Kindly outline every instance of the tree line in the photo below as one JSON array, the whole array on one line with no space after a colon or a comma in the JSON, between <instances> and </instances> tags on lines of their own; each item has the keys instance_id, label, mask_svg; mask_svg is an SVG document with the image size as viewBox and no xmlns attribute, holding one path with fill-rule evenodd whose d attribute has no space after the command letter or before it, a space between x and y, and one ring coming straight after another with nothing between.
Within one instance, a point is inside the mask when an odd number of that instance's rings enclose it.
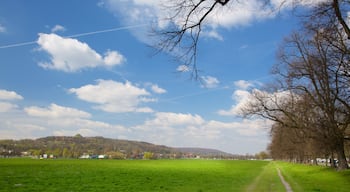
<instances>
[{"instance_id":1,"label":"tree line","mask_svg":"<svg viewBox=\"0 0 350 192\"><path fill-rule=\"evenodd\" d=\"M244 117L257 116L268 119L274 122L271 128L271 142L269 149L273 158L291 160L302 162L319 157L338 158L338 170L349 169L345 151L349 151L350 125L350 34L349 23L350 1L340 0L319 1L297 0L283 0L278 7L283 9L284 5L295 4L294 11L300 14L301 27L285 39L277 54L278 63L273 67L272 71L276 79L262 89L251 89L250 101L241 109L241 113ZM168 20L175 22L177 18L182 17L182 26L173 25L159 32L162 37L158 45L161 50L172 51L178 49L182 51L178 58L181 63L192 68L195 77L198 73L196 61L199 37L205 26L205 19L216 9L221 6L226 6L232 2L241 3L236 0L213 0L185 1L179 0L167 7L174 10ZM271 7L276 1L261 0L261 8ZM297 6L309 4L305 6Z\"/></svg>"},{"instance_id":2,"label":"tree line","mask_svg":"<svg viewBox=\"0 0 350 192\"><path fill-rule=\"evenodd\" d=\"M242 109L242 114L246 116L255 115L272 120L274 124L271 128L271 143L269 148L273 157L277 159L287 159L302 162L321 157L333 159L337 157L339 169L348 169L346 154L350 132L350 63L349 36L347 24L337 17L341 8L343 13L347 13L349 1L326 1L313 9L309 16L304 18L301 28L285 39L278 53L278 62L272 69L276 79L262 90L251 90L251 101ZM339 2L344 6L339 8Z\"/></svg>"},{"instance_id":3,"label":"tree line","mask_svg":"<svg viewBox=\"0 0 350 192\"><path fill-rule=\"evenodd\" d=\"M17 157L21 156L42 157L44 156L48 158L52 157L53 158L96 158L100 155L106 158L117 159L166 159L189 158L194 158L198 156L202 158L218 158L222 159L231 158L247 158L242 155L234 155L217 150L196 148L174 148L161 145L157 145L145 142L122 140L99 137L83 137L78 134L75 136L52 136L31 140L33 139L13 140L0 140L0 157Z\"/></svg>"}]
</instances>

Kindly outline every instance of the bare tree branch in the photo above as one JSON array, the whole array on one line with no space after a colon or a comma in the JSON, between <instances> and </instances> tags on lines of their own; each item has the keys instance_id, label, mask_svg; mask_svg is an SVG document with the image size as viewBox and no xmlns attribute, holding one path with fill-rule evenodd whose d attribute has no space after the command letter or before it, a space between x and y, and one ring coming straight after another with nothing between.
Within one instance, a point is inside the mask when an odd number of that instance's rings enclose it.
<instances>
[{"instance_id":1,"label":"bare tree branch","mask_svg":"<svg viewBox=\"0 0 350 192\"><path fill-rule=\"evenodd\" d=\"M198 75L197 60L199 38L201 34L203 26L204 21L208 16L214 10L217 5L225 6L230 0L209 0L189 1L183 0L185 1L179 1L172 5L167 7L174 10L172 16L167 19L173 22L171 27L161 31L155 33L161 37L161 39L156 47L161 51L172 52L181 63L191 69L192 73L192 77L198 79ZM175 23L179 16L183 18L183 22L180 27ZM212 3L208 4L209 1L212 1Z\"/></svg>"}]
</instances>

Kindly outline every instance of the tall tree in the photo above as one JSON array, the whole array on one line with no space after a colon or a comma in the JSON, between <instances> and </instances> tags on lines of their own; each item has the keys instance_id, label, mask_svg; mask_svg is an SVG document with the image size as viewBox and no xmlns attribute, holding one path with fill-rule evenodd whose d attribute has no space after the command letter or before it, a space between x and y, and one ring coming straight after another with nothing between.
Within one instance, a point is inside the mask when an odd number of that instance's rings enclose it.
<instances>
[{"instance_id":1,"label":"tall tree","mask_svg":"<svg viewBox=\"0 0 350 192\"><path fill-rule=\"evenodd\" d=\"M347 169L348 166L344 150L344 142L346 137L346 133L350 126L350 73L349 69L350 63L350 53L346 35L337 23L323 25L320 22L319 25L306 25L300 33L295 33L288 38L282 46L279 56L280 65L276 67L275 72L281 79L280 84L280 89L288 90L288 100L281 100L280 96L257 93L253 94L255 99L245 110L245 114L256 114L283 124L285 128L291 128L303 130L307 130L307 136L311 138L317 138L327 145L329 149L335 152L339 161L339 169Z\"/></svg>"}]
</instances>

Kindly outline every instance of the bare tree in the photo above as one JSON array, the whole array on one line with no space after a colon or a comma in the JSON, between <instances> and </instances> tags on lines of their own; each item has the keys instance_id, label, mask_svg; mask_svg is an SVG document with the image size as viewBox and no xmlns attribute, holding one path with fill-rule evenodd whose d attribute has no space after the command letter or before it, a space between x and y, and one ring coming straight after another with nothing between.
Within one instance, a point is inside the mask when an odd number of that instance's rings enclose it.
<instances>
[{"instance_id":1,"label":"bare tree","mask_svg":"<svg viewBox=\"0 0 350 192\"><path fill-rule=\"evenodd\" d=\"M168 2L164 5L165 9L170 10L170 14L167 19L172 23L169 27L161 30L155 30L155 34L159 36L160 38L156 47L161 51L177 52L175 55L182 65L185 65L192 70L192 75L197 78L198 76L197 58L199 39L205 26L205 21L214 10L229 4L240 3L240 0L173 0ZM350 31L347 21L347 14L350 3L349 1L331 0L333 1L325 1L308 7L311 9L310 14L306 15L309 21L328 18L328 22L333 23L335 22L342 26L342 30L350 37ZM281 10L284 7L291 4L296 8L300 5L304 5L314 1L306 0L284 0L280 2L280 5L276 5L270 0L260 0L261 9L268 9L272 12Z\"/></svg>"},{"instance_id":2,"label":"bare tree","mask_svg":"<svg viewBox=\"0 0 350 192\"><path fill-rule=\"evenodd\" d=\"M350 125L350 80L349 71L350 53L346 36L336 23L334 24L315 28L311 25L305 26L304 31L292 35L286 41L281 50L279 56L280 65L276 68L275 72L281 79L279 89L287 90L289 99L283 99L281 102L281 96L274 94L253 94L255 100L244 110L246 114L255 114L282 124L285 128L302 130L310 130L305 133L317 133L315 134L306 134L307 137L321 139L324 144L337 154L339 161L339 169L347 169L348 165L345 157L344 146L345 137Z\"/></svg>"},{"instance_id":3,"label":"bare tree","mask_svg":"<svg viewBox=\"0 0 350 192\"><path fill-rule=\"evenodd\" d=\"M293 107L283 111L289 110L287 114L281 113L278 121L275 122L271 129L271 142L269 148L274 158L306 163L310 163L310 160L315 160L312 162L316 163L316 157L329 157L332 151L327 132L325 132L319 116L320 113L310 100L307 95L299 95L298 100L294 100L295 103L291 104Z\"/></svg>"},{"instance_id":4,"label":"bare tree","mask_svg":"<svg viewBox=\"0 0 350 192\"><path fill-rule=\"evenodd\" d=\"M192 69L193 75L196 79L198 76L198 69L196 65L198 61L196 61L199 38L201 34L205 20L212 11L218 6L224 6L231 0L179 0L175 1L170 1L166 6L165 4L166 9L172 10L172 14L167 18L172 24L171 26L164 30L154 32L161 37L159 43L155 46L163 51L178 52L177 59L184 65ZM181 21L177 20L181 17Z\"/></svg>"}]
</instances>

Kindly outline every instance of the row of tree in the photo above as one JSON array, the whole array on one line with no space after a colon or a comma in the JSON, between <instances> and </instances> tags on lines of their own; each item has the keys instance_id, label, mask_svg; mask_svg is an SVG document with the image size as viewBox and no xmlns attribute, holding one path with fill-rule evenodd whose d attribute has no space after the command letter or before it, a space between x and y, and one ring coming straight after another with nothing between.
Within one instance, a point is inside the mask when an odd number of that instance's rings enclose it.
<instances>
[{"instance_id":1,"label":"row of tree","mask_svg":"<svg viewBox=\"0 0 350 192\"><path fill-rule=\"evenodd\" d=\"M284 42L278 54L278 64L274 67L273 72L277 77L275 81L264 90L252 90L251 100L242 110L243 115L257 115L272 120L274 123L271 129L272 140L269 148L273 158L295 160L301 162L318 157L326 157L337 158L339 162L338 169L347 169L348 165L345 153L346 143L350 134L350 52L349 47L350 43L347 23L342 19L340 8L346 9L350 5L349 1L341 1L343 7L339 7L339 1L325 1L314 8L312 13L303 21L302 28L288 37Z\"/></svg>"}]
</instances>

